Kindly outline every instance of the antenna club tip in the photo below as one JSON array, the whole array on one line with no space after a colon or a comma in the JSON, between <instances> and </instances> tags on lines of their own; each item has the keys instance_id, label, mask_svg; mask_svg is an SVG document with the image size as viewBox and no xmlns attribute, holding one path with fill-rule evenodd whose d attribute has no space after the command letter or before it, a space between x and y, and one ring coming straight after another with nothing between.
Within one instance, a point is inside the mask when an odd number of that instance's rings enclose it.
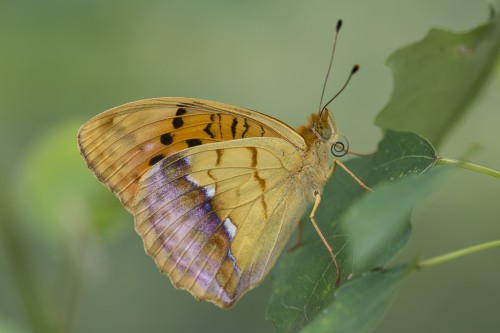
<instances>
[{"instance_id":1,"label":"antenna club tip","mask_svg":"<svg viewBox=\"0 0 500 333\"><path fill-rule=\"evenodd\" d=\"M361 67L357 64L353 66L351 73L352 74L356 73L360 68Z\"/></svg>"},{"instance_id":2,"label":"antenna club tip","mask_svg":"<svg viewBox=\"0 0 500 333\"><path fill-rule=\"evenodd\" d=\"M336 29L337 33L339 31L342 26L342 21L340 18L337 22Z\"/></svg>"}]
</instances>

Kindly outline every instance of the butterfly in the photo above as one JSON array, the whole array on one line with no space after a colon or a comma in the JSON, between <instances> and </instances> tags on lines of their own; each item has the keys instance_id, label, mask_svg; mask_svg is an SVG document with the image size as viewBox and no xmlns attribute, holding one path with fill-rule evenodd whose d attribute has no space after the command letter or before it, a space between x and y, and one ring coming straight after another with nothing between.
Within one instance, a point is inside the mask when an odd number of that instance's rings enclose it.
<instances>
[{"instance_id":1,"label":"butterfly","mask_svg":"<svg viewBox=\"0 0 500 333\"><path fill-rule=\"evenodd\" d=\"M261 283L276 262L309 203L314 203L310 218L335 263L338 284L340 280L340 270L334 254L315 222L314 214L320 202L322 189L339 164L363 187L368 188L336 158L330 167L330 151L338 139L339 135L333 115L326 107L311 115L307 123L296 130L277 119L252 110L211 101L189 98L154 98L124 104L97 115L82 126L77 134L80 151L89 168L120 200L123 205L134 217L135 228L143 241L145 250L154 260L159 270L169 277L175 287L189 291L196 299L211 302L222 308L231 307L247 292Z\"/></svg>"},{"instance_id":2,"label":"butterfly","mask_svg":"<svg viewBox=\"0 0 500 333\"><path fill-rule=\"evenodd\" d=\"M134 217L136 230L143 240L146 252L152 257L160 271L169 276L175 287L188 290L196 299L212 302L223 308L230 307L249 290L261 283L272 268L309 203L315 202L311 218L315 226L314 211L319 204L322 190L338 162L329 167L330 149L339 137L334 118L328 109L311 115L307 124L295 130L279 120L252 110L205 100L186 98L154 98L124 104L96 116L82 126L78 134L78 143L85 162L98 179L113 191L125 207Z\"/></svg>"}]
</instances>

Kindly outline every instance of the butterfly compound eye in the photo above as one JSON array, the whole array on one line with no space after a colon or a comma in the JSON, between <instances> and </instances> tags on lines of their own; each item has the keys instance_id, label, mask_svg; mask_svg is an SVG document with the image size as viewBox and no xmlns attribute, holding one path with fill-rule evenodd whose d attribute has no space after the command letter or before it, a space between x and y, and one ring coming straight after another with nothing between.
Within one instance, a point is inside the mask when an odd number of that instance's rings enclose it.
<instances>
[{"instance_id":1,"label":"butterfly compound eye","mask_svg":"<svg viewBox=\"0 0 500 333\"><path fill-rule=\"evenodd\" d=\"M323 113L315 124L315 128L317 132L321 138L322 139L326 141L330 140L333 134L335 125L330 112L327 110Z\"/></svg>"},{"instance_id":2,"label":"butterfly compound eye","mask_svg":"<svg viewBox=\"0 0 500 333\"><path fill-rule=\"evenodd\" d=\"M322 139L327 140L329 140L332 134L332 130L328 123L326 123L320 122L317 127L317 130Z\"/></svg>"}]
</instances>

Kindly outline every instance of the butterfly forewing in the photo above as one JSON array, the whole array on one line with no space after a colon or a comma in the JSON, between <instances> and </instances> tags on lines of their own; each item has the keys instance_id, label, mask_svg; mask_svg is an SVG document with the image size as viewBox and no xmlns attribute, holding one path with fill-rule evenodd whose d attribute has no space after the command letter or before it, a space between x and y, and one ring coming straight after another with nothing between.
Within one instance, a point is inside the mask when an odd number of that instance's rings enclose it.
<instances>
[{"instance_id":1,"label":"butterfly forewing","mask_svg":"<svg viewBox=\"0 0 500 333\"><path fill-rule=\"evenodd\" d=\"M95 175L115 193L129 211L136 193L139 180L153 165L162 159L184 149L205 144L252 137L288 137L294 145L300 146L303 142L299 135L282 123L277 126L276 120L253 111L214 102L183 98L158 98L129 103L110 110L95 117L81 127L79 134L80 149L88 165ZM288 132L282 134L284 128Z\"/></svg>"},{"instance_id":2,"label":"butterfly forewing","mask_svg":"<svg viewBox=\"0 0 500 333\"><path fill-rule=\"evenodd\" d=\"M160 270L168 275L176 287L189 290L197 299L213 302L222 307L230 306L252 287L261 282L277 259L295 225L304 208L305 200L303 193L297 185L299 181L297 172L301 167L298 149L282 138L250 138L243 140L236 140L184 150L161 160L146 172L140 181L133 209L135 216L136 229L143 239L146 251L153 257Z\"/></svg>"}]
</instances>

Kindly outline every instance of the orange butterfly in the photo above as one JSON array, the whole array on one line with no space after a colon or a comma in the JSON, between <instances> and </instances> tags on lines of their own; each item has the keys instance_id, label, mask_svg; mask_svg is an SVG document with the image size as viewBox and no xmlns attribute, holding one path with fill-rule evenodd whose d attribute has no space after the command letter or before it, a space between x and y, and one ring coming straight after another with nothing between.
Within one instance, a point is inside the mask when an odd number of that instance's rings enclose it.
<instances>
[{"instance_id":1,"label":"orange butterfly","mask_svg":"<svg viewBox=\"0 0 500 333\"><path fill-rule=\"evenodd\" d=\"M320 202L322 189L337 165L344 166L336 160L330 168L330 148L337 141L338 132L331 112L326 109L311 115L308 123L295 130L279 120L251 110L216 102L185 98L155 98L129 103L109 110L93 118L81 127L78 136L80 150L88 166L101 182L112 190L135 219L135 227L144 242L145 250L152 256L161 272L168 275L176 288L187 289L196 299L212 302L221 307L231 307L246 292L262 282L277 260L309 202L315 202L310 218L335 262L338 282L340 275L334 254L315 223L314 213ZM362 181L351 174L363 187Z\"/></svg>"}]
</instances>

